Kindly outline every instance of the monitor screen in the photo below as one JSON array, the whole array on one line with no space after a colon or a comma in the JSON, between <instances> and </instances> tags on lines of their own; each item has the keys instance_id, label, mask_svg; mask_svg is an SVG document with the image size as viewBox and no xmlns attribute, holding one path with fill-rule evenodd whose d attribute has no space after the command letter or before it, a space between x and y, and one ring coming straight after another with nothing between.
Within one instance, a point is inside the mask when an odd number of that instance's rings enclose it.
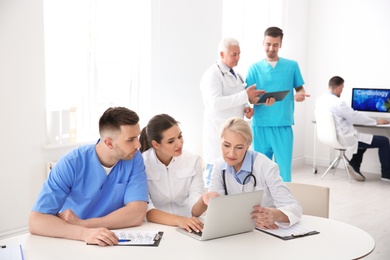
<instances>
[{"instance_id":1,"label":"monitor screen","mask_svg":"<svg viewBox=\"0 0 390 260\"><path fill-rule=\"evenodd\" d=\"M357 88L352 88L352 103L351 105L353 109L358 111L377 112L390 112L390 89L379 89Z\"/></svg>"}]
</instances>

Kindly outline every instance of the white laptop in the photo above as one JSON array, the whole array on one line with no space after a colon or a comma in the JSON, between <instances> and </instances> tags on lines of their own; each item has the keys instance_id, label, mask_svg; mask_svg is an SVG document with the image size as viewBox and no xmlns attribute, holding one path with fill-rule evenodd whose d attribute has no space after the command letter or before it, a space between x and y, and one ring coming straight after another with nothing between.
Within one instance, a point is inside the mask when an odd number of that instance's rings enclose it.
<instances>
[{"instance_id":1,"label":"white laptop","mask_svg":"<svg viewBox=\"0 0 390 260\"><path fill-rule=\"evenodd\" d=\"M251 212L253 212L253 206L262 204L263 191L255 191L253 192L245 192L243 193L217 197L210 199L204 222L203 231L199 234L189 232L181 228L177 228L178 231L194 238L202 241L237 234L251 231L255 229L255 223L251 218Z\"/></svg>"}]
</instances>

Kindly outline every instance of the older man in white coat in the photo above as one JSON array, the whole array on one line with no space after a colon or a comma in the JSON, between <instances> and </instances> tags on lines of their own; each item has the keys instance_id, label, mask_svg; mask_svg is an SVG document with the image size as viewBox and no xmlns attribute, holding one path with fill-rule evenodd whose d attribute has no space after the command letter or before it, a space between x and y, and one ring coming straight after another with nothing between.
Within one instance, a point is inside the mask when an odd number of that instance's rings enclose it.
<instances>
[{"instance_id":1,"label":"older man in white coat","mask_svg":"<svg viewBox=\"0 0 390 260\"><path fill-rule=\"evenodd\" d=\"M333 115L335 122L338 139L341 144L347 147L354 153L349 163L350 167L352 167L353 171L351 171L355 180L364 181L365 177L360 173L360 167L365 150L371 148L379 148L379 157L381 164L381 179L385 181L390 181L390 152L389 139L384 136L380 136L364 133L360 133L352 126L355 124L365 125L388 124L389 120L381 119L376 120L354 110L339 98L344 88L344 80L338 76L333 76L329 82L329 92L316 99L316 109L328 109Z\"/></svg>"},{"instance_id":2,"label":"older man in white coat","mask_svg":"<svg viewBox=\"0 0 390 260\"><path fill-rule=\"evenodd\" d=\"M218 61L205 71L200 83L200 88L202 93L203 101L205 107L204 111L203 126L203 160L206 165L206 169L204 174L206 187L208 186L213 163L217 158L221 157L220 140L219 130L222 125L228 118L233 117L244 118L245 115L249 120L253 115L253 108L250 107L248 101L253 104L259 100L259 95L265 91L255 89L255 85L245 89L245 82L242 76L234 71L233 67L237 66L240 56L240 51L239 42L233 38L225 38L220 42L219 49L219 57ZM272 100L269 100L267 104L272 104Z\"/></svg>"}]
</instances>

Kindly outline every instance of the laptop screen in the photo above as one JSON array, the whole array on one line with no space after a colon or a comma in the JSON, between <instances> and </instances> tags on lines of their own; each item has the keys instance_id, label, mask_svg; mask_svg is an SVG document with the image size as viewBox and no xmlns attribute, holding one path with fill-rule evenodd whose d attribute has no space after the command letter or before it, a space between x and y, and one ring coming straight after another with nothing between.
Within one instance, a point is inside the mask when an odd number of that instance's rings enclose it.
<instances>
[{"instance_id":1,"label":"laptop screen","mask_svg":"<svg viewBox=\"0 0 390 260\"><path fill-rule=\"evenodd\" d=\"M355 110L359 111L372 112L390 112L390 89L379 89L357 88L352 88L352 98L351 107Z\"/></svg>"}]
</instances>

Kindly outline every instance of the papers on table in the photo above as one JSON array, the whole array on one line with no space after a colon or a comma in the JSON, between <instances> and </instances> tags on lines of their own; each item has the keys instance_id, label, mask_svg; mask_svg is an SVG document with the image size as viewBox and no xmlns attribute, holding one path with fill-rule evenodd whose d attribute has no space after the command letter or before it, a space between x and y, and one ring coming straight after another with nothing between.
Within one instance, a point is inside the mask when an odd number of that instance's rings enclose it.
<instances>
[{"instance_id":1,"label":"papers on table","mask_svg":"<svg viewBox=\"0 0 390 260\"><path fill-rule=\"evenodd\" d=\"M22 260L24 259L22 247L21 245L15 246L17 245L11 246L7 246L5 245L0 247L0 259L3 260Z\"/></svg>"},{"instance_id":2,"label":"papers on table","mask_svg":"<svg viewBox=\"0 0 390 260\"><path fill-rule=\"evenodd\" d=\"M308 227L306 227L298 223L288 228L283 228L279 227L278 229L272 229L274 230L269 229L263 230L265 229L255 228L258 230L285 240L288 240L296 238L303 237L311 235L319 234L320 232L317 231Z\"/></svg>"},{"instance_id":3,"label":"papers on table","mask_svg":"<svg viewBox=\"0 0 390 260\"><path fill-rule=\"evenodd\" d=\"M118 241L118 245L121 246L126 246L124 245L132 246L130 245L139 246L158 246L163 234L163 232L159 231L139 231L119 230L111 230L115 233L119 240Z\"/></svg>"}]
</instances>

